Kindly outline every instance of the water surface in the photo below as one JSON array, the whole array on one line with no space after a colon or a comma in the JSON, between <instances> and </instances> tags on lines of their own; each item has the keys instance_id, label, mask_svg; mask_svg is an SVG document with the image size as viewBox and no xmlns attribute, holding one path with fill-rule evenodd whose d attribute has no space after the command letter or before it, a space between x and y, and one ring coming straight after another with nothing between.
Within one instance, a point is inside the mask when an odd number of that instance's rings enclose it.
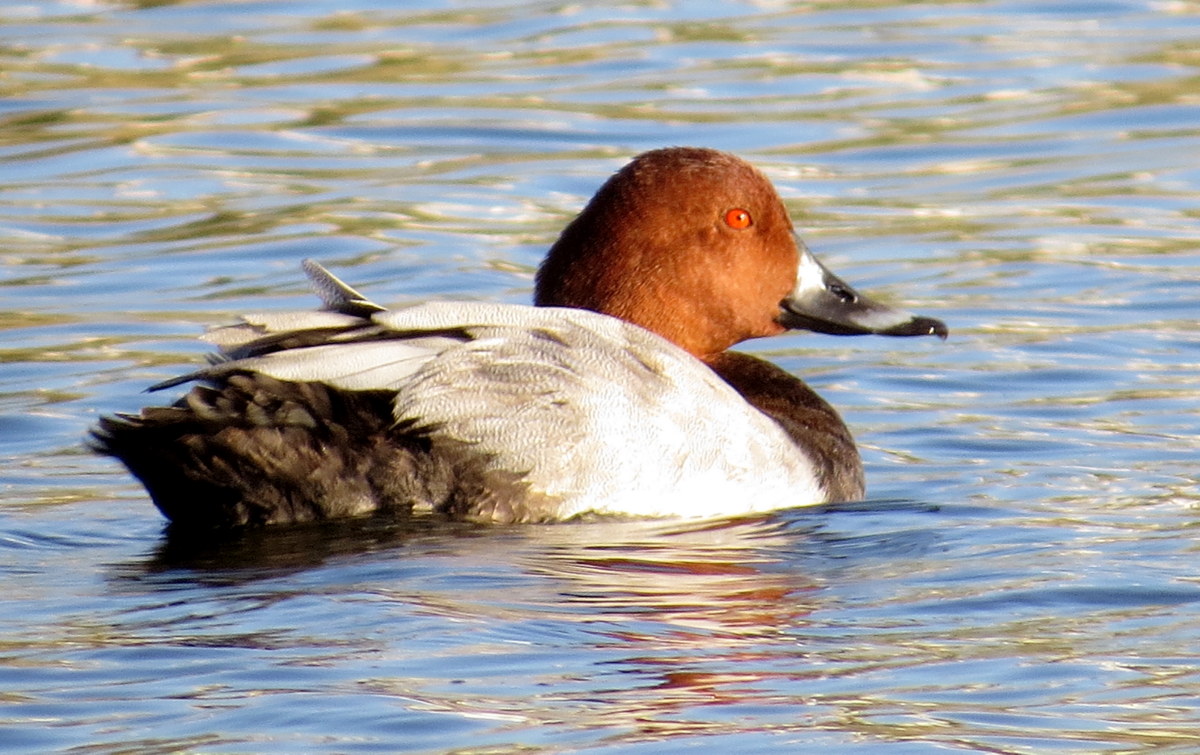
<instances>
[{"instance_id":1,"label":"water surface","mask_svg":"<svg viewBox=\"0 0 1200 755\"><path fill-rule=\"evenodd\" d=\"M1200 492L1200 334L1200 4L1178 2L520 3L40 2L0 8L0 518L0 740L7 751L453 751L636 752L717 751L1190 753L1200 751ZM440 298L527 302L536 263L562 226L609 174L637 152L676 143L728 148L762 167L778 185L809 245L852 284L949 323L951 340L842 339L796 334L747 346L806 378L843 412L863 446L871 498L858 506L789 510L751 521L493 528L368 521L199 544L169 534L140 487L118 467L81 447L86 428L102 413L139 409L147 385L195 366L206 349L193 336L239 312L312 306L297 262L311 255L385 303Z\"/></svg>"}]
</instances>

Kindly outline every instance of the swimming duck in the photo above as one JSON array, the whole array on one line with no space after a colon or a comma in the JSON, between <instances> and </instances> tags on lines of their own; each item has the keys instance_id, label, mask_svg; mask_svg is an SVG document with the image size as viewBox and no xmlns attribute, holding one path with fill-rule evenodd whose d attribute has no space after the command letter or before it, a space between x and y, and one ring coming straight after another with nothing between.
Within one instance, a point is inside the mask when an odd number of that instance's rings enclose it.
<instances>
[{"instance_id":1,"label":"swimming duck","mask_svg":"<svg viewBox=\"0 0 1200 755\"><path fill-rule=\"evenodd\" d=\"M215 528L320 520L379 512L433 511L454 519L500 522L556 521L586 515L713 517L862 498L863 468L852 436L837 412L801 380L767 361L728 349L741 341L801 329L834 335L947 336L945 324L870 301L831 273L805 248L770 180L748 163L728 153L703 148L665 148L639 155L606 182L550 249L535 278L535 306L486 303L430 302L389 310L375 304L311 260L303 266L325 306L319 312L254 314L206 336L222 350L208 367L153 386L152 391L196 382L176 404L102 419L93 431L93 447L122 461L144 484L160 511L177 526Z\"/></svg>"}]
</instances>

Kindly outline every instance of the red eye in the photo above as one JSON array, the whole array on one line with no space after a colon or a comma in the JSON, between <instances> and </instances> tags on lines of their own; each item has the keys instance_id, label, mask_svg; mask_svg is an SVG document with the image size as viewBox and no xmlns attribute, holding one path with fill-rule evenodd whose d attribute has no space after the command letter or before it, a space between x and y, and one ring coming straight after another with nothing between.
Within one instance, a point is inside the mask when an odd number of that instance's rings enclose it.
<instances>
[{"instance_id":1,"label":"red eye","mask_svg":"<svg viewBox=\"0 0 1200 755\"><path fill-rule=\"evenodd\" d=\"M724 216L724 221L727 226L736 230L741 230L750 227L753 221L751 215L747 210L739 208L735 208L727 211Z\"/></svg>"}]
</instances>

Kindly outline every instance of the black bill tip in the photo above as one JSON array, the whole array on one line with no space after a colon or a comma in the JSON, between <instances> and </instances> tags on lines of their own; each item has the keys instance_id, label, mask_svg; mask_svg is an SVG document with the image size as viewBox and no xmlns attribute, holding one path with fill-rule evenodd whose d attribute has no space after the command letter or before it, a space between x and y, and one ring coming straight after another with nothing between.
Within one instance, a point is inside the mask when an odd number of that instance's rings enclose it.
<instances>
[{"instance_id":1,"label":"black bill tip","mask_svg":"<svg viewBox=\"0 0 1200 755\"><path fill-rule=\"evenodd\" d=\"M918 316L895 326L878 331L881 335L898 336L918 336L935 335L944 341L948 336L949 330L942 321L934 318Z\"/></svg>"}]
</instances>

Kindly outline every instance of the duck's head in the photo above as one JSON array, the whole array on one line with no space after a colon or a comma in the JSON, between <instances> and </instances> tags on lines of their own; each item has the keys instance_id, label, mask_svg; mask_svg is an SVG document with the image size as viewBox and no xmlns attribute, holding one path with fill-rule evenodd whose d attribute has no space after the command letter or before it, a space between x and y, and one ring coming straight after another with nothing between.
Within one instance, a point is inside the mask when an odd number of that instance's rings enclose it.
<instances>
[{"instance_id":1,"label":"duck's head","mask_svg":"<svg viewBox=\"0 0 1200 755\"><path fill-rule=\"evenodd\" d=\"M644 152L610 178L562 234L537 272L535 304L584 308L611 315L650 329L701 358L712 356L743 340L799 329L838 335L947 335L947 328L940 320L918 316L869 300L828 271L797 237L784 205L768 179L744 160L717 150L680 147Z\"/></svg>"}]
</instances>

